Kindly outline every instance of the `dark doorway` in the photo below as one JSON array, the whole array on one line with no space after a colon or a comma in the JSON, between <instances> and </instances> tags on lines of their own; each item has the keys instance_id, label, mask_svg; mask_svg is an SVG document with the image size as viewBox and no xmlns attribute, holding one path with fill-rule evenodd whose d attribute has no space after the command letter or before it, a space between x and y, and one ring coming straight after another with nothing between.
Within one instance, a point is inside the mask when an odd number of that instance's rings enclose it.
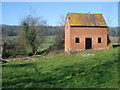
<instances>
[{"instance_id":1,"label":"dark doorway","mask_svg":"<svg viewBox=\"0 0 120 90\"><path fill-rule=\"evenodd\" d=\"M86 38L85 42L86 40L85 44L86 42L86 49L91 49L92 47L92 38Z\"/></svg>"}]
</instances>

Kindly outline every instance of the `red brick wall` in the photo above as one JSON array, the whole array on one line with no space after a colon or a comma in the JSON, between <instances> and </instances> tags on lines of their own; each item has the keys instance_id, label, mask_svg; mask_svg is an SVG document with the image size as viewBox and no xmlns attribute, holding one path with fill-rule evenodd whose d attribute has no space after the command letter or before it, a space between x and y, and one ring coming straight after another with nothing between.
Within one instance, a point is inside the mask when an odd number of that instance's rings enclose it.
<instances>
[{"instance_id":1,"label":"red brick wall","mask_svg":"<svg viewBox=\"0 0 120 90\"><path fill-rule=\"evenodd\" d=\"M65 25L65 51L70 51L70 26L67 24L69 24L67 20L69 19L67 18Z\"/></svg>"},{"instance_id":2,"label":"red brick wall","mask_svg":"<svg viewBox=\"0 0 120 90\"><path fill-rule=\"evenodd\" d=\"M95 27L67 27L69 28L65 28L65 51L75 51L73 50L77 51L81 50L85 50L85 38L90 37L92 38L92 49L106 49L107 43L107 28ZM75 43L75 38L78 37L80 38L80 43ZM98 43L98 37L101 37L102 39L102 43Z\"/></svg>"},{"instance_id":3,"label":"red brick wall","mask_svg":"<svg viewBox=\"0 0 120 90\"><path fill-rule=\"evenodd\" d=\"M71 28L67 28L65 31L65 51L69 51L70 49L70 30L69 29Z\"/></svg>"}]
</instances>

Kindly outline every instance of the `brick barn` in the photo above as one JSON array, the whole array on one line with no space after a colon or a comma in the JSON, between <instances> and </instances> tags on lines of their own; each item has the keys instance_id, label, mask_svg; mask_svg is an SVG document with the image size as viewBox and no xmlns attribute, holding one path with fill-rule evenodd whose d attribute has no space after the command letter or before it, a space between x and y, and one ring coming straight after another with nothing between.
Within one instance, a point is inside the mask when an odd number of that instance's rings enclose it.
<instances>
[{"instance_id":1,"label":"brick barn","mask_svg":"<svg viewBox=\"0 0 120 90\"><path fill-rule=\"evenodd\" d=\"M102 15L103 14L89 13L68 13L66 17L65 26L65 51L79 51L89 49L97 50L98 49L106 49L108 44L108 31L107 33L108 29L106 23Z\"/></svg>"}]
</instances>

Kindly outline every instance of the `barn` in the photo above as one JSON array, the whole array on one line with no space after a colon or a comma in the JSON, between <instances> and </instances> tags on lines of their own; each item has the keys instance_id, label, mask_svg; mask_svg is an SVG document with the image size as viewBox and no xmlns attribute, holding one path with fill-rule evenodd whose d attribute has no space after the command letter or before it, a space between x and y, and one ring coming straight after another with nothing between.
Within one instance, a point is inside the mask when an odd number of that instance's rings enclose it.
<instances>
[{"instance_id":1,"label":"barn","mask_svg":"<svg viewBox=\"0 0 120 90\"><path fill-rule=\"evenodd\" d=\"M91 13L67 13L65 23L65 51L73 51L90 50L107 49L108 43L109 45L110 41L108 37L108 28L106 24L105 20L102 15L103 14Z\"/></svg>"}]
</instances>

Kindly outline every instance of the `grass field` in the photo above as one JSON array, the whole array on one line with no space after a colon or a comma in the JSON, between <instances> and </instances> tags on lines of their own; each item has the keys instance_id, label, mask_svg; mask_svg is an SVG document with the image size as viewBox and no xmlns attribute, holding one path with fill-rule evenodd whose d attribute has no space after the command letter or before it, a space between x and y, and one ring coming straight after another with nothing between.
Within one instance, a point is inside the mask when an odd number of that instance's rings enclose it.
<instances>
[{"instance_id":1,"label":"grass field","mask_svg":"<svg viewBox=\"0 0 120 90\"><path fill-rule=\"evenodd\" d=\"M114 44L120 44L120 42L117 41L120 39L120 37L110 37L111 42Z\"/></svg>"},{"instance_id":2,"label":"grass field","mask_svg":"<svg viewBox=\"0 0 120 90\"><path fill-rule=\"evenodd\" d=\"M3 89L8 88L117 88L118 86L118 48L114 48L116 49L106 50L101 50L91 51L93 50L87 51L88 50L79 52L70 55L63 53L52 56L47 56L43 59L42 59L39 57L36 58L36 61L13 61L6 63L2 65L3 69L2 78L3 76ZM93 55L94 56L89 56L89 55Z\"/></svg>"}]
</instances>

